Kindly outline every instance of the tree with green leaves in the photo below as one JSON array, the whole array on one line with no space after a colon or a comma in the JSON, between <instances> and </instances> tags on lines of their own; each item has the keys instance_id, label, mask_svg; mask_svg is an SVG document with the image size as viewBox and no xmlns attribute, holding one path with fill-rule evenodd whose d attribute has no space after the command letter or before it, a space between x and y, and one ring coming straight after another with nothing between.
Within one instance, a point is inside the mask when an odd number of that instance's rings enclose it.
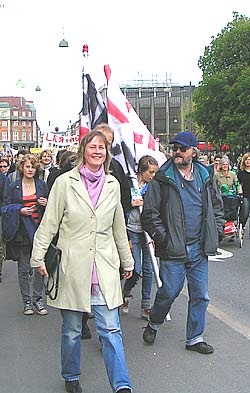
<instances>
[{"instance_id":1,"label":"tree with green leaves","mask_svg":"<svg viewBox=\"0 0 250 393\"><path fill-rule=\"evenodd\" d=\"M210 45L205 48L204 54L199 60L198 65L202 72L202 80L194 93L194 107L193 118L202 128L207 139L214 143L227 143L235 148L244 147L244 149L250 148L250 18L240 15L236 12L233 12L233 19L216 37L212 37Z\"/></svg>"}]
</instances>

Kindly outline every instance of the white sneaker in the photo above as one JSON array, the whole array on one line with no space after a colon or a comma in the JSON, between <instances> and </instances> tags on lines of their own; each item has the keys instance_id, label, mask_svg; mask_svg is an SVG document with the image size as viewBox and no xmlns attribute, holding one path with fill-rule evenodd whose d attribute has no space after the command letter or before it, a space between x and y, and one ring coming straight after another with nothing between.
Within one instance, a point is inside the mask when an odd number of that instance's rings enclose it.
<instances>
[{"instance_id":1,"label":"white sneaker","mask_svg":"<svg viewBox=\"0 0 250 393\"><path fill-rule=\"evenodd\" d=\"M121 305L120 310L123 315L124 315L128 314L129 309L128 307L129 303L127 299L128 298L125 298L124 303Z\"/></svg>"},{"instance_id":2,"label":"white sneaker","mask_svg":"<svg viewBox=\"0 0 250 393\"><path fill-rule=\"evenodd\" d=\"M27 301L25 304L23 313L25 314L23 315L33 315L34 313L33 307L30 301Z\"/></svg>"}]
</instances>

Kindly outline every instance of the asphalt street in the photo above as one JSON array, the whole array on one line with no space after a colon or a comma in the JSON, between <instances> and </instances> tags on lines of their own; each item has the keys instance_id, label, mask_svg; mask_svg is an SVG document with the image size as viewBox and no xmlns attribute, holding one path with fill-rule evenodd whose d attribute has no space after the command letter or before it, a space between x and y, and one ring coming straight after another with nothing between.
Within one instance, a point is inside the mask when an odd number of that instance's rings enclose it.
<instances>
[{"instance_id":1,"label":"asphalt street","mask_svg":"<svg viewBox=\"0 0 250 393\"><path fill-rule=\"evenodd\" d=\"M250 238L246 240L241 250L236 243L224 242L221 247L233 252L233 257L218 261L211 261L209 266L210 278L210 293L211 301L207 315L206 341L214 346L215 352L211 355L203 355L185 350L185 326L187 306L186 290L184 290L175 303L171 312L172 320L164 324L158 335L154 346L146 346L142 340L143 329L147 323L140 318L140 284L135 288L134 298L130 303L129 315L121 317L121 321L128 368L135 393L250 393L250 386L250 288L249 284L250 268ZM6 260L3 272L3 281L0 285L0 393L64 393L64 383L60 375L60 340L61 318L57 310L50 308L48 316L25 316L18 287L16 263ZM82 342L82 370L81 383L85 393L111 393L103 362L99 343L95 330L94 319L89 322L93 338Z\"/></svg>"}]
</instances>

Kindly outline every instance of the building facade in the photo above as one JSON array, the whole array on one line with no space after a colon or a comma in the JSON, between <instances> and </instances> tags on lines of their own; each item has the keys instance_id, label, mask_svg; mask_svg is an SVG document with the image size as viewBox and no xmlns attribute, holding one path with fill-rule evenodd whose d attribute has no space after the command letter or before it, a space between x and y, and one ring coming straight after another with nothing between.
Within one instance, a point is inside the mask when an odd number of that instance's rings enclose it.
<instances>
[{"instance_id":1,"label":"building facade","mask_svg":"<svg viewBox=\"0 0 250 393\"><path fill-rule=\"evenodd\" d=\"M27 101L22 97L0 97L0 145L3 147L7 145L16 150L23 148L27 149L31 148L38 147L38 139L40 132L36 119L36 110L33 101Z\"/></svg>"}]
</instances>

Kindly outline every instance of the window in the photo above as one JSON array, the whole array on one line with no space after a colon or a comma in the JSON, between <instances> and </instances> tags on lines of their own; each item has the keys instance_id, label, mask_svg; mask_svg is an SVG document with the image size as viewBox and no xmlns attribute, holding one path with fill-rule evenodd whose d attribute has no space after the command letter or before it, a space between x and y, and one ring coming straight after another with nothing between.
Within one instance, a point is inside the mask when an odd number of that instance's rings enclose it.
<instances>
[{"instance_id":1,"label":"window","mask_svg":"<svg viewBox=\"0 0 250 393\"><path fill-rule=\"evenodd\" d=\"M2 127L7 127L7 121L2 121Z\"/></svg>"},{"instance_id":2,"label":"window","mask_svg":"<svg viewBox=\"0 0 250 393\"><path fill-rule=\"evenodd\" d=\"M18 117L18 111L13 111L13 115L14 117Z\"/></svg>"},{"instance_id":3,"label":"window","mask_svg":"<svg viewBox=\"0 0 250 393\"><path fill-rule=\"evenodd\" d=\"M26 116L26 112L24 111L22 111L22 117L25 117Z\"/></svg>"},{"instance_id":4,"label":"window","mask_svg":"<svg viewBox=\"0 0 250 393\"><path fill-rule=\"evenodd\" d=\"M32 136L32 132L29 132L28 135L28 140L31 142L33 140Z\"/></svg>"},{"instance_id":5,"label":"window","mask_svg":"<svg viewBox=\"0 0 250 393\"><path fill-rule=\"evenodd\" d=\"M22 141L26 141L26 132L22 132Z\"/></svg>"},{"instance_id":6,"label":"window","mask_svg":"<svg viewBox=\"0 0 250 393\"><path fill-rule=\"evenodd\" d=\"M7 113L6 112L2 112L1 116L2 118L6 118L7 117Z\"/></svg>"},{"instance_id":7,"label":"window","mask_svg":"<svg viewBox=\"0 0 250 393\"><path fill-rule=\"evenodd\" d=\"M30 127L32 126L32 125L30 121L28 123L29 128Z\"/></svg>"},{"instance_id":8,"label":"window","mask_svg":"<svg viewBox=\"0 0 250 393\"><path fill-rule=\"evenodd\" d=\"M32 117L32 112L29 111L28 113L28 117Z\"/></svg>"},{"instance_id":9,"label":"window","mask_svg":"<svg viewBox=\"0 0 250 393\"><path fill-rule=\"evenodd\" d=\"M18 127L18 121L14 121L13 125L15 126L13 127Z\"/></svg>"},{"instance_id":10,"label":"window","mask_svg":"<svg viewBox=\"0 0 250 393\"><path fill-rule=\"evenodd\" d=\"M7 141L7 132L2 132L2 139L3 141Z\"/></svg>"},{"instance_id":11,"label":"window","mask_svg":"<svg viewBox=\"0 0 250 393\"><path fill-rule=\"evenodd\" d=\"M18 141L18 132L13 132L13 141Z\"/></svg>"},{"instance_id":12,"label":"window","mask_svg":"<svg viewBox=\"0 0 250 393\"><path fill-rule=\"evenodd\" d=\"M24 121L22 121L22 127L25 128L26 126L26 122Z\"/></svg>"}]
</instances>

